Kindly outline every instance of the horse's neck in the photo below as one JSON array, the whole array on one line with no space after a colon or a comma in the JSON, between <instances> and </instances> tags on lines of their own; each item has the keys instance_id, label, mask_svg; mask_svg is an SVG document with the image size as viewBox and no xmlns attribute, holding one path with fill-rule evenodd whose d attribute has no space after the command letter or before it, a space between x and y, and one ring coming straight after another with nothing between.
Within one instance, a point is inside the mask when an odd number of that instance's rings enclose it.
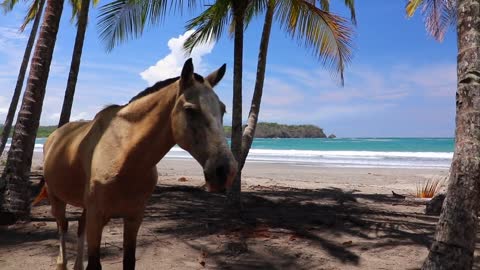
<instances>
[{"instance_id":1,"label":"horse's neck","mask_svg":"<svg viewBox=\"0 0 480 270\"><path fill-rule=\"evenodd\" d=\"M155 166L175 144L172 133L171 126L171 113L175 104L177 93L177 87L173 85L169 87L148 95L133 102L121 110L120 114L128 123L129 135L126 139L126 144L124 165L128 168L135 167L145 169Z\"/></svg>"}]
</instances>

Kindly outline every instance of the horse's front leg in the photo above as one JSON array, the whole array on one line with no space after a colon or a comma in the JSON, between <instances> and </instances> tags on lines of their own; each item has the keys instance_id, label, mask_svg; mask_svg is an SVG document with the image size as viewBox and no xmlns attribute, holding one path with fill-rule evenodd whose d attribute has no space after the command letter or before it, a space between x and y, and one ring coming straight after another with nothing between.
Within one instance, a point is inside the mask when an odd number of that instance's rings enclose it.
<instances>
[{"instance_id":1,"label":"horse's front leg","mask_svg":"<svg viewBox=\"0 0 480 270\"><path fill-rule=\"evenodd\" d=\"M85 232L86 212L85 208L83 211L78 223L77 238L78 236L77 243L77 255L76 260L74 266L74 270L83 270L83 256L84 252Z\"/></svg>"},{"instance_id":2,"label":"horse's front leg","mask_svg":"<svg viewBox=\"0 0 480 270\"><path fill-rule=\"evenodd\" d=\"M100 261L100 249L102 233L104 225L109 221L103 216L98 213L94 207L88 207L86 211L86 223L87 239L88 255L88 259L87 270L100 270L102 269Z\"/></svg>"},{"instance_id":3,"label":"horse's front leg","mask_svg":"<svg viewBox=\"0 0 480 270\"><path fill-rule=\"evenodd\" d=\"M135 269L136 257L135 259L137 234L143 218L143 208L138 216L126 218L124 218L124 235L123 248L124 252L123 263L123 270L131 270Z\"/></svg>"}]
</instances>

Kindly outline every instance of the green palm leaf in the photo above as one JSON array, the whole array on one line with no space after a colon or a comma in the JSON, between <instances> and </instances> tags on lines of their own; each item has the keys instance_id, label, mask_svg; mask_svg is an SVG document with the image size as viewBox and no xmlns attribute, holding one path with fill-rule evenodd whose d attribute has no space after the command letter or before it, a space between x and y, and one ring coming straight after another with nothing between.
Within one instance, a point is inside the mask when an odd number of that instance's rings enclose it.
<instances>
[{"instance_id":1,"label":"green palm leaf","mask_svg":"<svg viewBox=\"0 0 480 270\"><path fill-rule=\"evenodd\" d=\"M138 37L143 31L146 19L146 15L140 2L136 0L116 0L101 7L98 17L98 26L100 34L100 38L106 42L106 47L109 51L114 48L115 45L131 37Z\"/></svg>"},{"instance_id":2,"label":"green palm leaf","mask_svg":"<svg viewBox=\"0 0 480 270\"><path fill-rule=\"evenodd\" d=\"M23 32L29 23L34 20L38 11L40 0L34 0L30 5L27 12L26 17L25 15L24 20L20 28L20 31Z\"/></svg>"},{"instance_id":3,"label":"green palm leaf","mask_svg":"<svg viewBox=\"0 0 480 270\"><path fill-rule=\"evenodd\" d=\"M356 20L355 1L353 0L345 0L344 2L347 7L350 11L350 15L352 23L353 23L355 26L357 22ZM317 0L319 1L321 10L325 11L326 12L330 12L330 1L332 0ZM307 2L312 3L310 4L315 4L315 0L304 0Z\"/></svg>"},{"instance_id":4,"label":"green palm leaf","mask_svg":"<svg viewBox=\"0 0 480 270\"><path fill-rule=\"evenodd\" d=\"M323 11L307 1L299 0L277 0L277 14L276 18L282 27L293 39L297 39L300 44L312 50L315 56L319 58L327 68L332 69L337 74L339 74L342 84L344 80L343 74L346 64L351 61L352 49L352 41L353 31L346 20L339 16Z\"/></svg>"},{"instance_id":5,"label":"green palm leaf","mask_svg":"<svg viewBox=\"0 0 480 270\"><path fill-rule=\"evenodd\" d=\"M356 19L355 5L354 0L345 0L345 5L349 8L351 17L352 23L356 25L357 22Z\"/></svg>"},{"instance_id":6,"label":"green palm leaf","mask_svg":"<svg viewBox=\"0 0 480 270\"><path fill-rule=\"evenodd\" d=\"M137 38L142 34L144 29L147 24L158 24L165 18L167 11L180 12L186 7L192 9L203 4L204 0L177 0L173 1L161 0L116 0L100 7L100 12L98 16L98 25L100 38L105 42L106 50L111 50L118 44L132 38Z\"/></svg>"},{"instance_id":7,"label":"green palm leaf","mask_svg":"<svg viewBox=\"0 0 480 270\"><path fill-rule=\"evenodd\" d=\"M216 3L208 8L198 16L188 22L186 27L188 30L195 29L195 32L188 38L184 44L184 48L190 53L196 45L204 43L218 40L226 27L232 20L231 12L231 0L217 0Z\"/></svg>"},{"instance_id":8,"label":"green palm leaf","mask_svg":"<svg viewBox=\"0 0 480 270\"><path fill-rule=\"evenodd\" d=\"M408 17L412 17L417 9L422 5L422 14L425 18L426 31L438 40L442 41L446 32L448 29L448 27L456 22L456 14L455 10L456 0L409 0L406 7L406 12Z\"/></svg>"},{"instance_id":9,"label":"green palm leaf","mask_svg":"<svg viewBox=\"0 0 480 270\"><path fill-rule=\"evenodd\" d=\"M6 13L12 10L14 6L18 3L18 0L4 0L0 5L4 12Z\"/></svg>"}]
</instances>

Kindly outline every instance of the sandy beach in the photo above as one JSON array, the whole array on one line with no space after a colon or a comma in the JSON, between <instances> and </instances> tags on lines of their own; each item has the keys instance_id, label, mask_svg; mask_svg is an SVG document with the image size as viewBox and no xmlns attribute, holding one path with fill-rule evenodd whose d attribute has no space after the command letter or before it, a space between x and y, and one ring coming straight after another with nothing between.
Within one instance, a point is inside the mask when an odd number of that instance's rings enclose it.
<instances>
[{"instance_id":1,"label":"sandy beach","mask_svg":"<svg viewBox=\"0 0 480 270\"><path fill-rule=\"evenodd\" d=\"M449 172L445 169L338 168L299 166L293 164L248 162L244 170L242 187L243 194L243 210L240 218L224 211L225 199L223 195L207 193L200 188L204 183L201 167L192 160L165 159L158 164L159 178L158 185L147 207L144 220L138 238L137 269L418 269L427 254L438 217L424 215L424 202L412 199L416 185L428 179L445 177ZM0 229L0 269L54 269L58 250L55 224L49 212L49 207L46 203L32 209L32 222ZM122 258L122 221L114 218L105 228L102 240L102 259L103 269L120 269ZM70 222L68 245L69 266L72 267L75 256L76 222ZM36 152L33 167L40 170L41 155ZM72 220L80 214L79 209L69 208L69 216ZM392 191L407 196L407 200L392 196ZM185 181L178 181L183 176Z\"/></svg>"}]
</instances>

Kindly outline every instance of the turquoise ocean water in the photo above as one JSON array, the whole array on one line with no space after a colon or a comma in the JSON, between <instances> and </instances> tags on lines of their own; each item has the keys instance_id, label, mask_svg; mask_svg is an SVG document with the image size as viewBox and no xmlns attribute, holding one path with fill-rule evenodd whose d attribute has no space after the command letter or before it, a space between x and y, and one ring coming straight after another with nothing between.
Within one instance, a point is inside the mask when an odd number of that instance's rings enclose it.
<instances>
[{"instance_id":1,"label":"turquoise ocean water","mask_svg":"<svg viewBox=\"0 0 480 270\"><path fill-rule=\"evenodd\" d=\"M304 166L345 167L376 167L409 168L438 168L445 169L450 166L454 148L454 138L338 138L336 139L255 139L248 158L248 162L289 163ZM173 159L186 159L191 158L188 153L175 146L165 157ZM41 151L45 138L39 138L36 142L35 151Z\"/></svg>"}]
</instances>

